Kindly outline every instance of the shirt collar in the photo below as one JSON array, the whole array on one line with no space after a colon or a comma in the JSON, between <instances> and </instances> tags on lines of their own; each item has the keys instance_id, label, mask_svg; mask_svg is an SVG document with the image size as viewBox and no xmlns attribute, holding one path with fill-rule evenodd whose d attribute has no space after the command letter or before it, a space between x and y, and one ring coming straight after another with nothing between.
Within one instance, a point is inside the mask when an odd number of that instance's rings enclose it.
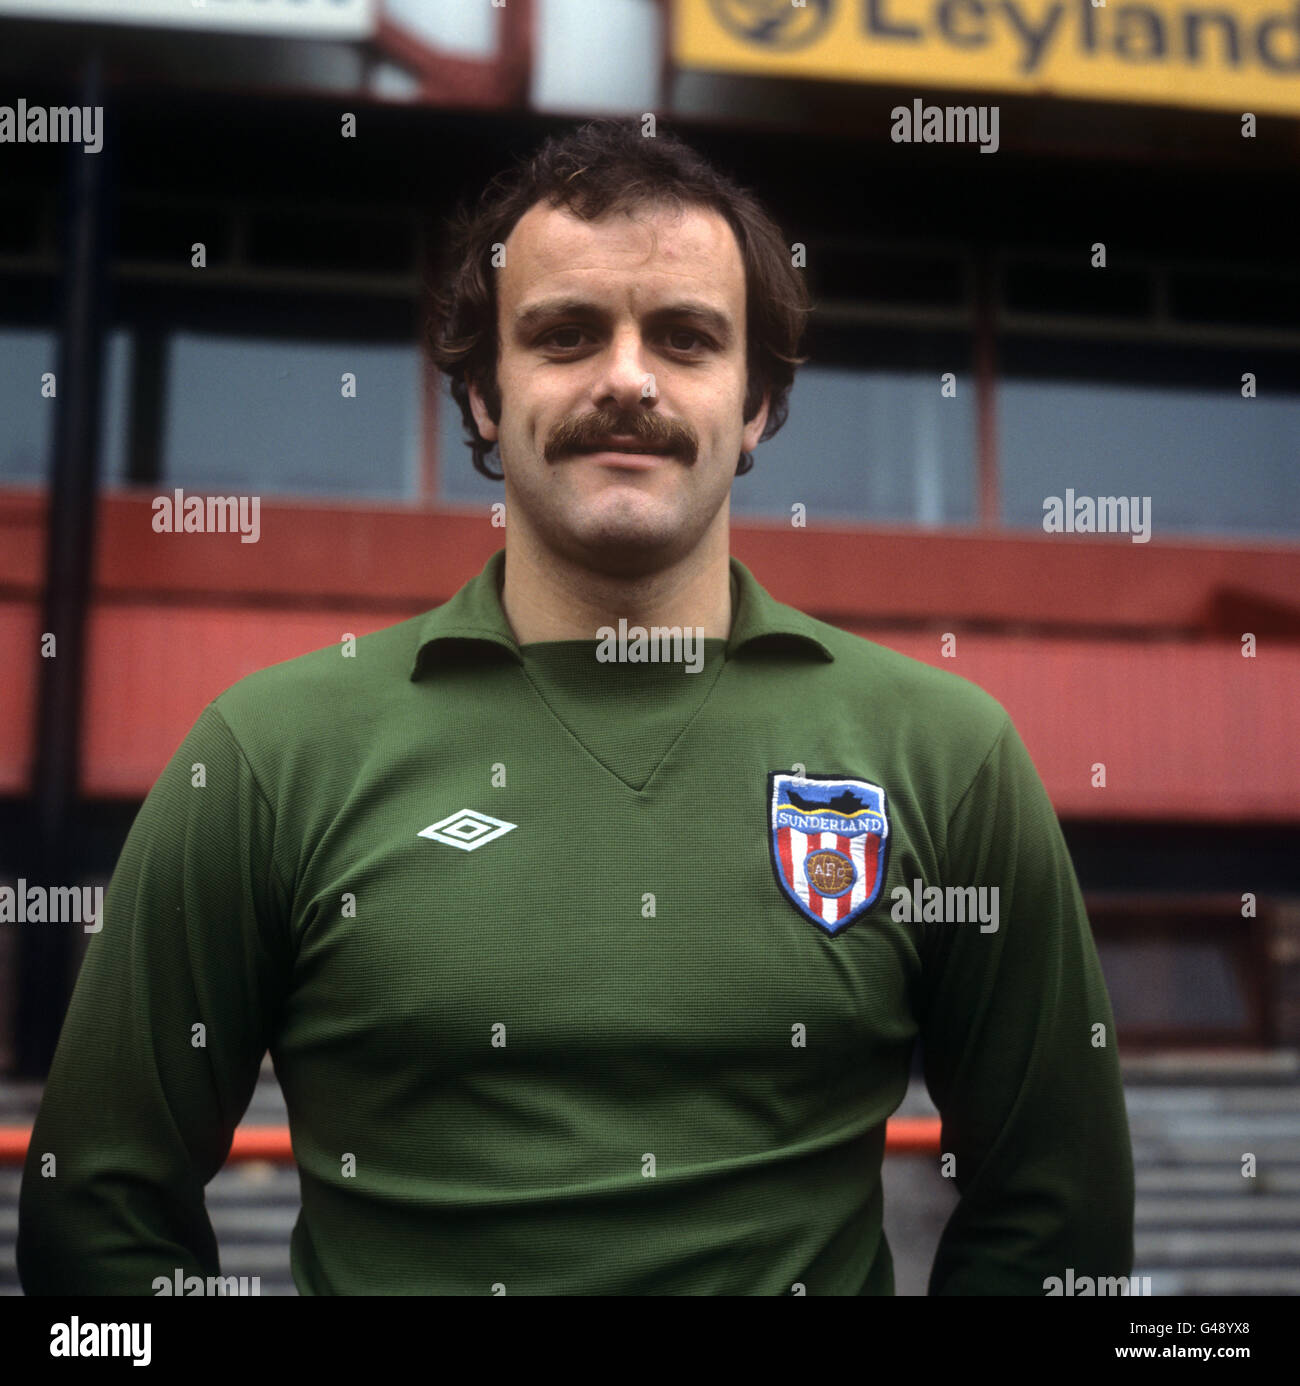
<instances>
[{"instance_id":1,"label":"shirt collar","mask_svg":"<svg viewBox=\"0 0 1300 1386\"><path fill-rule=\"evenodd\" d=\"M450 600L426 613L420 622L411 679L417 679L440 661L456 656L506 652L519 663L523 659L499 599L506 552L500 549L491 556L480 573L466 583ZM724 652L729 660L742 648L759 644L803 655L815 653L825 660L833 660L833 654L817 633L818 623L804 613L774 600L740 561L731 556L729 563L733 586L732 628Z\"/></svg>"}]
</instances>

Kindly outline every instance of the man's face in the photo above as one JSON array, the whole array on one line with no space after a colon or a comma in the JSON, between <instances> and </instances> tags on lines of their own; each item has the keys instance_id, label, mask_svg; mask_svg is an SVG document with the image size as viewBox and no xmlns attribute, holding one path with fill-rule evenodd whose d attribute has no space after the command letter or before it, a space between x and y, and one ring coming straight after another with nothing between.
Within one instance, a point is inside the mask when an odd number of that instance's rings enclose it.
<instances>
[{"instance_id":1,"label":"man's face","mask_svg":"<svg viewBox=\"0 0 1300 1386\"><path fill-rule=\"evenodd\" d=\"M653 571L692 552L713 525L727 526L729 490L741 451L755 448L767 418L767 398L748 425L742 419L746 383L745 276L740 252L728 222L712 209L648 207L588 222L541 202L527 211L511 233L497 283L501 418L494 425L477 388L471 387L472 406L482 437L499 443L511 525L523 521L544 548L593 570L624 574Z\"/></svg>"}]
</instances>

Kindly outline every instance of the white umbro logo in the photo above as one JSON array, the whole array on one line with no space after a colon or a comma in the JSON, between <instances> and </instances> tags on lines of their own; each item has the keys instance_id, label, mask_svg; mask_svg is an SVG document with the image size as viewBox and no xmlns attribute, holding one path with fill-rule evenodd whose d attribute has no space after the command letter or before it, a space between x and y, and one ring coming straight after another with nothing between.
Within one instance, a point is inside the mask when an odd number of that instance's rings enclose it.
<instances>
[{"instance_id":1,"label":"white umbro logo","mask_svg":"<svg viewBox=\"0 0 1300 1386\"><path fill-rule=\"evenodd\" d=\"M422 830L418 835L468 851L472 851L500 837L518 825L467 809L463 809Z\"/></svg>"}]
</instances>

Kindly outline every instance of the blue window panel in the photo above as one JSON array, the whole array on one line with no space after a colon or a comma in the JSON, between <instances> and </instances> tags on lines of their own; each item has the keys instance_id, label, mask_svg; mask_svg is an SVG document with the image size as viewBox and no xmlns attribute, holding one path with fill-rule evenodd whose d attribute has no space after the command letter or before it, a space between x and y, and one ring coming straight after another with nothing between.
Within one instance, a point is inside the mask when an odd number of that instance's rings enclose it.
<instances>
[{"instance_id":1,"label":"blue window panel","mask_svg":"<svg viewBox=\"0 0 1300 1386\"><path fill-rule=\"evenodd\" d=\"M1077 496L1150 496L1153 540L1165 534L1295 535L1300 527L1300 394L1244 399L1236 389L1213 391L1114 383L1010 379L999 384L997 408L1003 522L1009 527L1042 529L1045 499L1072 488Z\"/></svg>"},{"instance_id":2,"label":"blue window panel","mask_svg":"<svg viewBox=\"0 0 1300 1386\"><path fill-rule=\"evenodd\" d=\"M104 394L101 400L101 448L100 453L101 481L106 487L125 484L129 467L128 436L134 353L134 336L127 330L115 330L109 334L107 342L106 373L103 383Z\"/></svg>"},{"instance_id":3,"label":"blue window panel","mask_svg":"<svg viewBox=\"0 0 1300 1386\"><path fill-rule=\"evenodd\" d=\"M736 479L732 493L733 514L787 519L795 502L807 505L807 523L902 523L931 527L974 522L977 511L974 392L970 378L958 374L955 398L943 398L939 371L886 372L808 366L798 369L789 401L789 415L780 432L754 450L754 470Z\"/></svg>"},{"instance_id":4,"label":"blue window panel","mask_svg":"<svg viewBox=\"0 0 1300 1386\"><path fill-rule=\"evenodd\" d=\"M57 369L57 338L53 330L4 327L0 329L0 436L0 481L30 484L45 482L49 464L56 400L43 397L41 391L41 375Z\"/></svg>"},{"instance_id":5,"label":"blue window panel","mask_svg":"<svg viewBox=\"0 0 1300 1386\"><path fill-rule=\"evenodd\" d=\"M54 420L61 399L42 396L40 379L45 372L58 372L58 333L52 329L2 327L0 337L0 480L21 484L47 484L53 457ZM130 333L118 329L107 335L105 346L105 372L102 384L100 458L101 476L108 485L123 479L126 468L126 435L132 352ZM66 393L68 381L55 379L60 396Z\"/></svg>"},{"instance_id":6,"label":"blue window panel","mask_svg":"<svg viewBox=\"0 0 1300 1386\"><path fill-rule=\"evenodd\" d=\"M305 495L345 495L408 499L418 494L420 451L420 353L416 343L356 344L176 332L170 339L162 469L165 481L209 489ZM341 392L344 372L356 375L356 398L345 398Z\"/></svg>"}]
</instances>

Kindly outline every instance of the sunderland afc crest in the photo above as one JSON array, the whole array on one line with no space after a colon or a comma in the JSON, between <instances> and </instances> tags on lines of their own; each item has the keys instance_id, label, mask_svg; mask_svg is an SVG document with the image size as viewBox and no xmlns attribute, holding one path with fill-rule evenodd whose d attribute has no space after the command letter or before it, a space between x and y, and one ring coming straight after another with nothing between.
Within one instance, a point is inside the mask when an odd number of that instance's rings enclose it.
<instances>
[{"instance_id":1,"label":"sunderland afc crest","mask_svg":"<svg viewBox=\"0 0 1300 1386\"><path fill-rule=\"evenodd\" d=\"M884 789L865 781L827 776L799 776L773 772L769 777L770 837L773 867L778 884L792 903L808 918L830 935L837 935L859 919L879 897L884 879L889 829Z\"/></svg>"}]
</instances>

